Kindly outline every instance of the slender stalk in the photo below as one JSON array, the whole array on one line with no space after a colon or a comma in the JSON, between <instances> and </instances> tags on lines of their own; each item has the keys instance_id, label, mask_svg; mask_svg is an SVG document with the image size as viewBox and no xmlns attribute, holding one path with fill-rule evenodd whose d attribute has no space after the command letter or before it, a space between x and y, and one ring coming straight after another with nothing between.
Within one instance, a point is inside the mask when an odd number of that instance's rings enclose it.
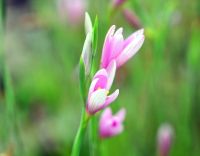
<instances>
[{"instance_id":1,"label":"slender stalk","mask_svg":"<svg viewBox=\"0 0 200 156\"><path fill-rule=\"evenodd\" d=\"M3 64L4 66L3 59L4 61L3 56L3 48L4 42L3 37L4 39L3 34L4 21L3 23L4 19L4 14L3 7L4 9L3 1L1 0L0 3L0 73L3 77L3 67L4 69ZM5 129L3 132L3 137L0 139L4 142L5 142L7 134ZM4 93L4 85L2 88L2 93ZM4 118L2 121L4 121L4 125L5 123ZM2 104L2 108L4 109L4 107ZM3 116L4 117L6 115L3 115ZM1 106L1 102L0 104ZM4 113L4 111L2 112ZM4 144L5 146L5 143Z\"/></svg>"},{"instance_id":2,"label":"slender stalk","mask_svg":"<svg viewBox=\"0 0 200 156\"><path fill-rule=\"evenodd\" d=\"M104 142L105 142L102 137L99 142L100 150L100 155L103 156L107 156L108 155L107 152Z\"/></svg>"},{"instance_id":3,"label":"slender stalk","mask_svg":"<svg viewBox=\"0 0 200 156\"><path fill-rule=\"evenodd\" d=\"M90 156L97 156L98 154L98 152L99 150L97 145L99 140L98 139L98 121L96 116L94 116L91 120L90 124L89 139L90 143L89 141L90 145Z\"/></svg>"},{"instance_id":4,"label":"slender stalk","mask_svg":"<svg viewBox=\"0 0 200 156\"><path fill-rule=\"evenodd\" d=\"M86 112L84 107L83 106L81 120L78 131L76 135L72 149L72 153L71 156L79 156L81 147L83 142L84 137L87 126L90 119L90 117Z\"/></svg>"}]
</instances>

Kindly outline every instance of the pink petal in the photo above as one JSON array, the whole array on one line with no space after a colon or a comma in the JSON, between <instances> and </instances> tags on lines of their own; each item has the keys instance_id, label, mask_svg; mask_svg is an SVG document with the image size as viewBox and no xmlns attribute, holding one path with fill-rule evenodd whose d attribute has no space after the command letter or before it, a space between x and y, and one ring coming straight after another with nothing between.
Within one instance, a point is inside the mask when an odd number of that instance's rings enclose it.
<instances>
[{"instance_id":1,"label":"pink petal","mask_svg":"<svg viewBox=\"0 0 200 156\"><path fill-rule=\"evenodd\" d=\"M118 88L115 92L108 96L107 97L105 104L104 103L103 108L105 108L106 107L114 101L115 101L119 94L119 90Z\"/></svg>"},{"instance_id":2,"label":"pink petal","mask_svg":"<svg viewBox=\"0 0 200 156\"><path fill-rule=\"evenodd\" d=\"M144 41L144 35L140 35L142 36L139 36L132 41L123 51L118 57L116 61L117 61L117 67L120 67L121 66L126 62L133 56L136 54L136 53L141 47Z\"/></svg>"},{"instance_id":3,"label":"pink petal","mask_svg":"<svg viewBox=\"0 0 200 156\"><path fill-rule=\"evenodd\" d=\"M125 108L121 108L123 109L119 109L121 110L114 116L118 118L119 122L123 122L125 118L126 114L126 112Z\"/></svg>"},{"instance_id":4,"label":"pink petal","mask_svg":"<svg viewBox=\"0 0 200 156\"><path fill-rule=\"evenodd\" d=\"M99 76L99 78L95 86L94 90L103 89L105 89L107 85L108 77L106 77L102 75L103 76Z\"/></svg>"},{"instance_id":5,"label":"pink petal","mask_svg":"<svg viewBox=\"0 0 200 156\"><path fill-rule=\"evenodd\" d=\"M100 125L103 125L108 119L112 118L112 112L111 108L106 108L101 115L100 121Z\"/></svg>"},{"instance_id":6,"label":"pink petal","mask_svg":"<svg viewBox=\"0 0 200 156\"><path fill-rule=\"evenodd\" d=\"M130 44L137 36L142 35L143 35L144 31L144 29L141 29L135 32L126 39L125 39L124 43L124 47L128 46L128 44Z\"/></svg>"},{"instance_id":7,"label":"pink petal","mask_svg":"<svg viewBox=\"0 0 200 156\"><path fill-rule=\"evenodd\" d=\"M99 79L100 78L96 78L92 80L89 90L88 98L90 98L91 95L94 91L96 84Z\"/></svg>"},{"instance_id":8,"label":"pink petal","mask_svg":"<svg viewBox=\"0 0 200 156\"><path fill-rule=\"evenodd\" d=\"M111 47L110 49L111 55L109 57L109 61L111 61L111 60L116 58L121 52L123 50L124 44L124 39L122 34L123 30L122 28L119 28L114 35L110 42L111 43Z\"/></svg>"},{"instance_id":9,"label":"pink petal","mask_svg":"<svg viewBox=\"0 0 200 156\"><path fill-rule=\"evenodd\" d=\"M102 75L107 77L107 75L108 75L106 70L105 69L101 69L97 72L95 73L97 74L95 74L93 79L98 78L100 77L98 76L102 76Z\"/></svg>"},{"instance_id":10,"label":"pink petal","mask_svg":"<svg viewBox=\"0 0 200 156\"><path fill-rule=\"evenodd\" d=\"M111 137L120 133L123 131L123 127L122 122L121 124L118 120L117 121L115 117L111 117L111 118L107 120L106 119L104 123L100 124L100 136L103 138Z\"/></svg>"},{"instance_id":11,"label":"pink petal","mask_svg":"<svg viewBox=\"0 0 200 156\"><path fill-rule=\"evenodd\" d=\"M106 89L109 90L110 90L111 87L114 79L115 78L116 68L116 61L114 60L112 61L111 61L106 70L107 70L108 75L108 79Z\"/></svg>"},{"instance_id":12,"label":"pink petal","mask_svg":"<svg viewBox=\"0 0 200 156\"><path fill-rule=\"evenodd\" d=\"M122 131L123 133L124 128L122 124L123 123L115 123L117 124L119 124L114 127L113 125L115 125L113 124L111 129L110 127L110 136L114 136L120 134ZM113 123L115 122L117 121L113 121Z\"/></svg>"},{"instance_id":13,"label":"pink petal","mask_svg":"<svg viewBox=\"0 0 200 156\"><path fill-rule=\"evenodd\" d=\"M106 70L104 69L99 70L96 74L95 73L94 79L98 78L98 80L95 86L94 90L96 90L100 88L102 88L100 89L106 88L107 84L108 74Z\"/></svg>"},{"instance_id":14,"label":"pink petal","mask_svg":"<svg viewBox=\"0 0 200 156\"><path fill-rule=\"evenodd\" d=\"M118 34L119 35L123 33L123 28L121 27L115 32L114 36L115 38Z\"/></svg>"},{"instance_id":15,"label":"pink petal","mask_svg":"<svg viewBox=\"0 0 200 156\"><path fill-rule=\"evenodd\" d=\"M103 109L113 102L118 96L119 94L119 89L116 90L116 91L109 96L107 96L105 103L102 105L100 105L102 106L95 110L97 111L94 112L97 112Z\"/></svg>"},{"instance_id":16,"label":"pink petal","mask_svg":"<svg viewBox=\"0 0 200 156\"><path fill-rule=\"evenodd\" d=\"M91 114L93 114L100 110L103 106L106 100L107 96L107 90L103 89L100 89L92 93L89 99L88 100L87 107L87 111Z\"/></svg>"},{"instance_id":17,"label":"pink petal","mask_svg":"<svg viewBox=\"0 0 200 156\"><path fill-rule=\"evenodd\" d=\"M124 119L125 115L125 109L123 108L115 115L113 117L112 112L113 111L109 108L107 108L102 114L100 119L99 126L99 132L101 137L104 138L111 137L116 135L122 132L124 128L122 123Z\"/></svg>"},{"instance_id":18,"label":"pink petal","mask_svg":"<svg viewBox=\"0 0 200 156\"><path fill-rule=\"evenodd\" d=\"M107 64L108 64L108 60L110 56L111 48L110 38L112 37L115 31L115 25L111 26L105 38L104 44L102 52L101 62L101 66L102 68L106 68Z\"/></svg>"}]
</instances>

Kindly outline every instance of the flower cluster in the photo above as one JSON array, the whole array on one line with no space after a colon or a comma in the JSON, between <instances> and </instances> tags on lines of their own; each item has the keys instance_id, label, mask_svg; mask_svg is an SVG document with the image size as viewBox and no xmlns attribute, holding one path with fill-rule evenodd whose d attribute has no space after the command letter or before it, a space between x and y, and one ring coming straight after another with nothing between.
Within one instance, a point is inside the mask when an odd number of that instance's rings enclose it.
<instances>
[{"instance_id":1,"label":"flower cluster","mask_svg":"<svg viewBox=\"0 0 200 156\"><path fill-rule=\"evenodd\" d=\"M101 59L100 68L94 75L91 82L86 100L86 110L89 115L93 115L97 112L103 109L109 105L114 101L115 101L119 94L119 89L116 89L113 93L109 94L112 85L115 77L116 70L127 62L131 58L136 54L141 47L144 41L144 31L145 30L141 29L132 34L128 38L124 38L123 33L123 27L116 30L116 26L113 25L108 31L104 42L104 46L103 46ZM125 117L125 110L123 109L118 112L115 116L112 116L112 112L110 108L107 108L103 113L100 120L100 136L103 138L112 136L120 133L123 129L122 123ZM85 75L87 76L91 73L93 54L92 45L94 41L94 30L92 27L92 23L90 19L88 14L86 12L85 24L86 34L86 38L83 49L82 55L81 57L83 61L85 70Z\"/></svg>"}]
</instances>

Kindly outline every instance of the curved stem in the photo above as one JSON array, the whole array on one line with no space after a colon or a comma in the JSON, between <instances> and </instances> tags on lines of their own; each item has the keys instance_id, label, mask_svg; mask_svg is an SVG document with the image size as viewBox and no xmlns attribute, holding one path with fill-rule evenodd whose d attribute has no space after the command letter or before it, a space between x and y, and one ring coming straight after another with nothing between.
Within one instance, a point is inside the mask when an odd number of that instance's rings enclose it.
<instances>
[{"instance_id":1,"label":"curved stem","mask_svg":"<svg viewBox=\"0 0 200 156\"><path fill-rule=\"evenodd\" d=\"M85 108L83 108L82 113L80 125L78 131L76 135L72 149L72 153L71 156L79 156L80 151L81 147L84 137L85 132L90 118L90 116L86 113Z\"/></svg>"}]
</instances>

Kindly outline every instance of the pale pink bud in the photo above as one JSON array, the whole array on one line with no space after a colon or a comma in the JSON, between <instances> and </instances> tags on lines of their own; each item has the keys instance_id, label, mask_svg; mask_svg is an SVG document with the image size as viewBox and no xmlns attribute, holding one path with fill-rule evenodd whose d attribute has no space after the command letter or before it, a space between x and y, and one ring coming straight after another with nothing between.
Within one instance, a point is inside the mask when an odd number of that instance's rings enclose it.
<instances>
[{"instance_id":1,"label":"pale pink bud","mask_svg":"<svg viewBox=\"0 0 200 156\"><path fill-rule=\"evenodd\" d=\"M112 1L113 5L113 6L118 7L124 4L124 2L128 1L126 0L114 0Z\"/></svg>"},{"instance_id":2,"label":"pale pink bud","mask_svg":"<svg viewBox=\"0 0 200 156\"><path fill-rule=\"evenodd\" d=\"M98 71L93 78L92 82L90 86L88 96L86 108L87 112L91 115L94 114L100 110L103 109L111 103L117 98L119 94L119 89L115 90L115 92L110 95L108 95L115 76L116 68L116 62L114 61L112 61L106 69L103 68Z\"/></svg>"},{"instance_id":3,"label":"pale pink bud","mask_svg":"<svg viewBox=\"0 0 200 156\"><path fill-rule=\"evenodd\" d=\"M92 48L91 50L92 44L92 34L90 33L88 33L85 40L81 56L83 60L85 68L85 74L88 76L90 72L91 60L92 54L91 52Z\"/></svg>"},{"instance_id":4,"label":"pale pink bud","mask_svg":"<svg viewBox=\"0 0 200 156\"><path fill-rule=\"evenodd\" d=\"M123 15L126 20L132 27L136 29L141 28L141 24L139 19L133 11L129 9L124 9L122 13L123 13Z\"/></svg>"},{"instance_id":5,"label":"pale pink bud","mask_svg":"<svg viewBox=\"0 0 200 156\"><path fill-rule=\"evenodd\" d=\"M63 21L68 21L69 24L79 24L82 20L84 16L86 8L87 5L85 0L58 0L58 7L59 13Z\"/></svg>"},{"instance_id":6,"label":"pale pink bud","mask_svg":"<svg viewBox=\"0 0 200 156\"><path fill-rule=\"evenodd\" d=\"M101 63L101 67L103 68L107 68L107 67L112 60L116 60L117 66L118 67L122 66L125 63L136 54L141 47L144 41L144 29L141 29L130 35L128 38L124 39L123 34L123 30L124 29L120 28L115 32L115 26L113 25L109 30L107 34L105 39L103 48L102 52Z\"/></svg>"},{"instance_id":7,"label":"pale pink bud","mask_svg":"<svg viewBox=\"0 0 200 156\"><path fill-rule=\"evenodd\" d=\"M88 76L90 72L91 67L92 51L92 23L89 15L86 11L85 16L85 29L86 37L83 48L81 58L82 56L82 59L84 63L85 68L85 72L86 76Z\"/></svg>"},{"instance_id":8,"label":"pale pink bud","mask_svg":"<svg viewBox=\"0 0 200 156\"><path fill-rule=\"evenodd\" d=\"M92 33L93 26L92 25L91 19L88 13L86 11L85 16L85 31L86 35L90 33Z\"/></svg>"},{"instance_id":9,"label":"pale pink bud","mask_svg":"<svg viewBox=\"0 0 200 156\"><path fill-rule=\"evenodd\" d=\"M124 127L123 126L123 122L125 118L126 112L124 108L119 111L119 112L114 115L112 115L112 110L110 108L106 108L103 112L100 119L99 126L99 133L101 138L106 138L114 136L119 134L123 131Z\"/></svg>"},{"instance_id":10,"label":"pale pink bud","mask_svg":"<svg viewBox=\"0 0 200 156\"><path fill-rule=\"evenodd\" d=\"M169 156L169 154L171 147L173 137L174 133L173 129L170 124L166 124L168 123L161 125L158 131L158 136L157 138L159 156Z\"/></svg>"}]
</instances>

